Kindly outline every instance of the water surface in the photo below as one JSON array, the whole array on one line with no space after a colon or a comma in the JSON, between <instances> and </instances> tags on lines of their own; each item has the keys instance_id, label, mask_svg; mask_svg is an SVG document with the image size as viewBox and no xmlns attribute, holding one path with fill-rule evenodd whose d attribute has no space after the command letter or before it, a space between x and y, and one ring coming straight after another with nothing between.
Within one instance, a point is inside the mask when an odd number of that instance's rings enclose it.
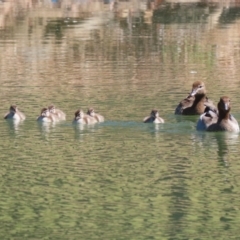
<instances>
[{"instance_id":1,"label":"water surface","mask_svg":"<svg viewBox=\"0 0 240 240\"><path fill-rule=\"evenodd\" d=\"M9 9L8 2L0 3L5 12L1 13L0 24L0 90L1 102L0 111L3 117L12 103L16 103L28 118L19 125L0 119L1 138L0 143L0 173L1 183L0 212L0 239L190 239L238 239L240 219L239 209L239 135L227 133L205 133L195 131L197 117L175 117L174 110L179 101L189 93L193 80L205 81L209 97L216 103L223 94L231 97L233 115L240 121L239 77L240 73L239 6L201 3L177 4L170 3L148 4L143 1L119 2L116 7L100 2L83 1L43 3L32 2L27 6L22 3ZM88 107L93 107L106 118L106 122L92 126L79 126L71 124L75 112L79 107L86 111ZM53 103L67 114L67 120L62 123L42 125L35 121L41 109ZM155 125L142 123L142 119L154 108L158 108L166 123Z\"/></svg>"}]
</instances>

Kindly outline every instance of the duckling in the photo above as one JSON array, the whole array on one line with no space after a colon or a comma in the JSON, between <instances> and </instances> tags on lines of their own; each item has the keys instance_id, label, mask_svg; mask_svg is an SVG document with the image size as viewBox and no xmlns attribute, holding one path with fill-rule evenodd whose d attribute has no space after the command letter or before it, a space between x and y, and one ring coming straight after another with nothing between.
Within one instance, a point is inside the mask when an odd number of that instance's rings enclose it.
<instances>
[{"instance_id":1,"label":"duckling","mask_svg":"<svg viewBox=\"0 0 240 240\"><path fill-rule=\"evenodd\" d=\"M176 108L175 110L175 114L184 115L199 115L204 113L205 112L205 108L208 107L216 112L217 110L212 101L206 96L206 91L205 84L201 81L195 81L192 86L192 90L190 94L186 98L182 100Z\"/></svg>"},{"instance_id":2,"label":"duckling","mask_svg":"<svg viewBox=\"0 0 240 240\"><path fill-rule=\"evenodd\" d=\"M86 114L80 109L76 111L75 114L75 118L73 119L73 123L89 124L93 124L97 123L97 120L94 118Z\"/></svg>"},{"instance_id":3,"label":"duckling","mask_svg":"<svg viewBox=\"0 0 240 240\"><path fill-rule=\"evenodd\" d=\"M41 111L41 113L39 117L38 116L37 121L42 122L55 122L57 121L56 117L52 114L50 112L48 108L43 108Z\"/></svg>"},{"instance_id":4,"label":"duckling","mask_svg":"<svg viewBox=\"0 0 240 240\"><path fill-rule=\"evenodd\" d=\"M209 131L222 131L239 132L239 125L236 119L230 114L231 106L230 102L230 98L226 96L222 96L224 97L221 97L218 103L218 116L217 121L209 125L206 130Z\"/></svg>"},{"instance_id":5,"label":"duckling","mask_svg":"<svg viewBox=\"0 0 240 240\"><path fill-rule=\"evenodd\" d=\"M11 105L9 109L9 111L6 115L5 113L4 119L11 119L19 121L21 121L25 120L26 117L25 116L22 112L19 111L16 105Z\"/></svg>"},{"instance_id":6,"label":"duckling","mask_svg":"<svg viewBox=\"0 0 240 240\"><path fill-rule=\"evenodd\" d=\"M98 123L99 122L104 122L104 117L102 115L95 113L94 109L93 108L89 108L87 112L88 115L96 119Z\"/></svg>"},{"instance_id":7,"label":"duckling","mask_svg":"<svg viewBox=\"0 0 240 240\"><path fill-rule=\"evenodd\" d=\"M54 115L56 119L61 121L62 119L63 121L66 120L66 114L62 111L60 109L56 109L54 105L52 105L48 106L48 107L50 114Z\"/></svg>"},{"instance_id":8,"label":"duckling","mask_svg":"<svg viewBox=\"0 0 240 240\"><path fill-rule=\"evenodd\" d=\"M159 118L159 114L158 110L153 109L150 114L150 116L145 117L143 120L144 123L164 123L164 118L163 120L160 116Z\"/></svg>"}]
</instances>

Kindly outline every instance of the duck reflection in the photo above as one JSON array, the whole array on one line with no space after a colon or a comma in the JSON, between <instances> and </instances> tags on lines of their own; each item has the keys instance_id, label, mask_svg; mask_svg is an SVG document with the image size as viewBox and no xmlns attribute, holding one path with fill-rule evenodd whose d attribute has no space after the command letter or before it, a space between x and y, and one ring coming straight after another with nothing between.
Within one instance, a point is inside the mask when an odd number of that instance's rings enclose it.
<instances>
[{"instance_id":1,"label":"duck reflection","mask_svg":"<svg viewBox=\"0 0 240 240\"><path fill-rule=\"evenodd\" d=\"M83 140L86 135L93 133L98 129L98 126L95 124L83 124L73 123L72 126L73 126L75 139L82 140Z\"/></svg>"},{"instance_id":2,"label":"duck reflection","mask_svg":"<svg viewBox=\"0 0 240 240\"><path fill-rule=\"evenodd\" d=\"M238 135L237 133L232 133L226 132L222 134L216 134L215 136L218 149L217 154L218 152L218 158L221 164L225 166L228 166L230 161L231 154L235 147L233 146L237 146L239 140Z\"/></svg>"},{"instance_id":3,"label":"duck reflection","mask_svg":"<svg viewBox=\"0 0 240 240\"><path fill-rule=\"evenodd\" d=\"M155 136L155 139L159 139L160 136L162 139L162 133L164 130L164 124L144 124L144 129L150 133L154 138Z\"/></svg>"},{"instance_id":4,"label":"duck reflection","mask_svg":"<svg viewBox=\"0 0 240 240\"><path fill-rule=\"evenodd\" d=\"M41 130L41 132L48 133L50 133L52 129L56 126L56 123L54 122L39 122L38 120L38 125Z\"/></svg>"},{"instance_id":5,"label":"duck reflection","mask_svg":"<svg viewBox=\"0 0 240 240\"><path fill-rule=\"evenodd\" d=\"M239 137L238 133L226 132L210 132L212 133L204 132L197 132L195 136L194 134L192 140L202 148L206 149L206 147L210 149L216 149L218 159L220 163L225 166L228 166L230 161L231 153L235 151L234 149L237 149L237 147L239 143Z\"/></svg>"},{"instance_id":6,"label":"duck reflection","mask_svg":"<svg viewBox=\"0 0 240 240\"><path fill-rule=\"evenodd\" d=\"M19 129L20 131L22 124L23 126L23 121L16 120L12 119L9 119L6 121L9 127L10 131L11 132L15 134L19 134Z\"/></svg>"}]
</instances>

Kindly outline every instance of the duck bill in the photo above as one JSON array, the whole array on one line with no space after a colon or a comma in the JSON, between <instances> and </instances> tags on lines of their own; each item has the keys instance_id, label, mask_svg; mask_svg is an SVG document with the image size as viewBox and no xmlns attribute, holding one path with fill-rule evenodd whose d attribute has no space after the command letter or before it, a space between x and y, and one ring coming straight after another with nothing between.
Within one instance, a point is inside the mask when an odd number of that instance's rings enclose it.
<instances>
[{"instance_id":1,"label":"duck bill","mask_svg":"<svg viewBox=\"0 0 240 240\"><path fill-rule=\"evenodd\" d=\"M226 102L224 105L225 110L228 110L229 108L228 104Z\"/></svg>"},{"instance_id":2,"label":"duck bill","mask_svg":"<svg viewBox=\"0 0 240 240\"><path fill-rule=\"evenodd\" d=\"M192 93L191 91L190 96L195 96L198 90L199 89L192 89Z\"/></svg>"}]
</instances>

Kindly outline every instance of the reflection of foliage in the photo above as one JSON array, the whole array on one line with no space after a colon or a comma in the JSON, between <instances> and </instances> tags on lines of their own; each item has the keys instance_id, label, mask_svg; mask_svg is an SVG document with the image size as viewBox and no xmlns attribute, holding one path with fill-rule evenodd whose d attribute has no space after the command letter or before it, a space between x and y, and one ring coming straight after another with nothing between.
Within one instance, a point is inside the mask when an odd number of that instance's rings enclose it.
<instances>
[{"instance_id":1,"label":"reflection of foliage","mask_svg":"<svg viewBox=\"0 0 240 240\"><path fill-rule=\"evenodd\" d=\"M158 23L170 24L171 23L194 23L205 22L211 12L216 8L212 7L207 6L209 5L198 4L200 3L182 4L178 3L178 4L171 5L173 4L167 4L161 5L158 9L154 11L153 20L153 22ZM208 10L208 14L206 14L206 10Z\"/></svg>"},{"instance_id":2,"label":"reflection of foliage","mask_svg":"<svg viewBox=\"0 0 240 240\"><path fill-rule=\"evenodd\" d=\"M68 26L73 26L77 24L81 23L82 19L83 18L59 18L61 19L56 19L50 20L48 21L45 27L45 37L46 37L53 34L54 35L55 35L57 39L61 39L63 37L64 33L63 34L64 29L70 27Z\"/></svg>"},{"instance_id":3,"label":"reflection of foliage","mask_svg":"<svg viewBox=\"0 0 240 240\"><path fill-rule=\"evenodd\" d=\"M219 19L219 22L222 24L227 24L231 23L236 20L240 18L240 7L236 7L232 8L229 8L223 9L223 11Z\"/></svg>"},{"instance_id":4,"label":"reflection of foliage","mask_svg":"<svg viewBox=\"0 0 240 240\"><path fill-rule=\"evenodd\" d=\"M59 21L55 20L57 21L49 21L46 26L45 29L45 37L49 37L48 36L53 34L54 35L55 35L57 39L61 39L63 36L62 29L62 25L63 25L61 20Z\"/></svg>"}]
</instances>

